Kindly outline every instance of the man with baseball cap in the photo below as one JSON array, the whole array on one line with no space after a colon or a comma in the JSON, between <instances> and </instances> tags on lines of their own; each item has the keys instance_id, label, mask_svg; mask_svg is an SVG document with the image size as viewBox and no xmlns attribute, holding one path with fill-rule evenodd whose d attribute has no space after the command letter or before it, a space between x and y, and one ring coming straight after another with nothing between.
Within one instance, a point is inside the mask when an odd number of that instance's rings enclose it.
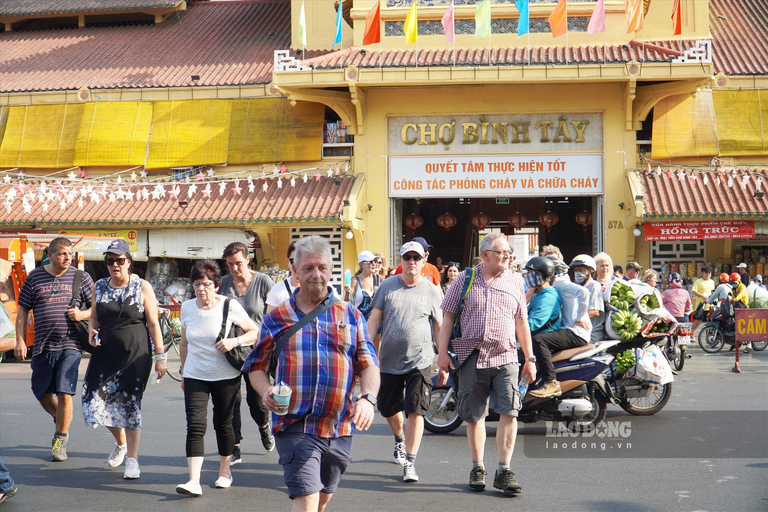
<instances>
[{"instance_id":1,"label":"man with baseball cap","mask_svg":"<svg viewBox=\"0 0 768 512\"><path fill-rule=\"evenodd\" d=\"M638 262L632 261L626 264L626 270L624 280L627 281L634 279L639 279L640 273L644 269Z\"/></svg>"},{"instance_id":2,"label":"man with baseball cap","mask_svg":"<svg viewBox=\"0 0 768 512\"><path fill-rule=\"evenodd\" d=\"M416 237L410 242L417 243L422 246L424 254L424 265L421 271L421 275L430 279L432 283L439 287L440 285L441 279L439 271L437 267L427 261L429 257L429 253L432 247L423 237ZM400 264L395 271L395 275L401 274L403 270Z\"/></svg>"},{"instance_id":3,"label":"man with baseball cap","mask_svg":"<svg viewBox=\"0 0 768 512\"><path fill-rule=\"evenodd\" d=\"M748 286L750 281L750 277L747 271L747 264L744 262L742 262L737 265L737 272L739 273L741 282L744 286Z\"/></svg>"}]
</instances>

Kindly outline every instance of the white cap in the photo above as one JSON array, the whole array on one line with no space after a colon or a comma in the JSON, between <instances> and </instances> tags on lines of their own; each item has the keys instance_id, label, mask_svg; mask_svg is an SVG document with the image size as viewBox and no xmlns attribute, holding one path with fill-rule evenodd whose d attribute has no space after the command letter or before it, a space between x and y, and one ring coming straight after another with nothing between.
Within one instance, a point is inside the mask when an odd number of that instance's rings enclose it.
<instances>
[{"instance_id":1,"label":"white cap","mask_svg":"<svg viewBox=\"0 0 768 512\"><path fill-rule=\"evenodd\" d=\"M418 254L423 257L425 254L423 246L417 242L410 241L406 243L401 247L400 254L401 256L409 252L414 252Z\"/></svg>"},{"instance_id":2,"label":"white cap","mask_svg":"<svg viewBox=\"0 0 768 512\"><path fill-rule=\"evenodd\" d=\"M738 263L737 268L747 268L747 264L743 262L739 264Z\"/></svg>"},{"instance_id":3,"label":"white cap","mask_svg":"<svg viewBox=\"0 0 768 512\"><path fill-rule=\"evenodd\" d=\"M370 251L365 250L358 254L358 263L366 262L370 262L374 260L375 259L375 255Z\"/></svg>"}]
</instances>

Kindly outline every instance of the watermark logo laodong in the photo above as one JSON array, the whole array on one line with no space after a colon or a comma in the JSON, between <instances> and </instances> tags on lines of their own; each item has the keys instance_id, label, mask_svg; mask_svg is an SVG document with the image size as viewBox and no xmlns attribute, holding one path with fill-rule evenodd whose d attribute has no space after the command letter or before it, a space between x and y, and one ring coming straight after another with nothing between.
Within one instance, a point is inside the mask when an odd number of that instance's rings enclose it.
<instances>
[{"instance_id":1,"label":"watermark logo laodong","mask_svg":"<svg viewBox=\"0 0 768 512\"><path fill-rule=\"evenodd\" d=\"M631 421L602 421L596 424L581 424L575 429L573 425L562 422L547 421L546 424L545 436L549 438L591 438L596 437L602 439L628 439L631 435Z\"/></svg>"}]
</instances>

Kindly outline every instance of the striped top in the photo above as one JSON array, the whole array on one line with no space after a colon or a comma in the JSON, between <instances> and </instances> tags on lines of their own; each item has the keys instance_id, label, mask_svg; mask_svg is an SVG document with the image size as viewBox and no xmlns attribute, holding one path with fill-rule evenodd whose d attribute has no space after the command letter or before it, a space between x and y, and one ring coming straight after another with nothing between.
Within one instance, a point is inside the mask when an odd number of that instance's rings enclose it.
<instances>
[{"instance_id":1,"label":"striped top","mask_svg":"<svg viewBox=\"0 0 768 512\"><path fill-rule=\"evenodd\" d=\"M362 314L349 302L339 301L316 319L305 326L288 341L279 357L276 373L276 383L282 381L293 390L289 406L289 413L285 416L273 415L273 432L283 431L295 422L304 420L304 432L325 438L334 438L353 435L354 429L352 422L352 398L358 373L372 365L378 366L377 355L368 335L366 322ZM264 317L258 342L243 366L243 371L248 372L259 370L268 371L272 352L277 339L304 315L296 306L297 287L290 298ZM329 286L329 298L333 295Z\"/></svg>"}]
</instances>

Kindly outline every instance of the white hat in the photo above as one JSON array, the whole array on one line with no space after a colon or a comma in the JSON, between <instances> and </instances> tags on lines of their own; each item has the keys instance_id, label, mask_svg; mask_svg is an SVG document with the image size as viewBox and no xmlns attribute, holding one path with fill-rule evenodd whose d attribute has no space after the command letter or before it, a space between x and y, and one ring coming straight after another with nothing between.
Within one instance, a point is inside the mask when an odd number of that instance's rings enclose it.
<instances>
[{"instance_id":1,"label":"white hat","mask_svg":"<svg viewBox=\"0 0 768 512\"><path fill-rule=\"evenodd\" d=\"M737 268L747 268L747 264L743 262L739 264L738 263Z\"/></svg>"},{"instance_id":2,"label":"white hat","mask_svg":"<svg viewBox=\"0 0 768 512\"><path fill-rule=\"evenodd\" d=\"M425 255L424 248L420 243L412 241L406 243L401 247L400 254L401 256L409 252L415 252L423 257Z\"/></svg>"},{"instance_id":3,"label":"white hat","mask_svg":"<svg viewBox=\"0 0 768 512\"><path fill-rule=\"evenodd\" d=\"M365 250L358 254L358 263L369 262L373 261L375 259L375 255L370 251Z\"/></svg>"}]
</instances>

